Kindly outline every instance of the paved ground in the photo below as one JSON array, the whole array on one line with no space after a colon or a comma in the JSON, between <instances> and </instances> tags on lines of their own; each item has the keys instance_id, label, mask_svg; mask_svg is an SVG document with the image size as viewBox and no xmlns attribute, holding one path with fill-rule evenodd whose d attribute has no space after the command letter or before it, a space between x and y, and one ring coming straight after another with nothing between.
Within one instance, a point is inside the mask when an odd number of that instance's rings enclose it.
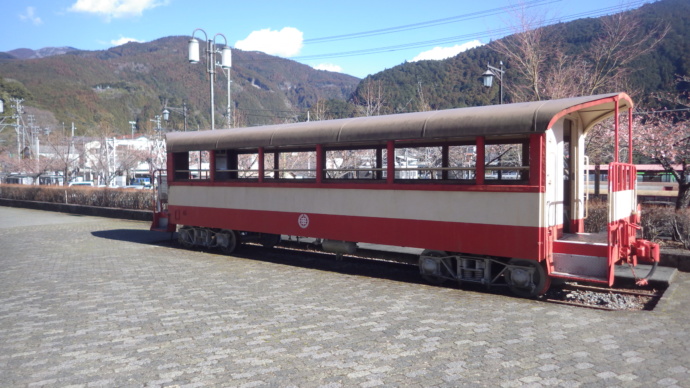
<instances>
[{"instance_id":1,"label":"paved ground","mask_svg":"<svg viewBox=\"0 0 690 388\"><path fill-rule=\"evenodd\" d=\"M310 257L285 260L266 250L251 248L235 257L179 249L164 245L166 236L149 232L145 223L0 207L0 386L136 387L141 386L302 386L306 387L435 386L520 386L611 387L690 386L690 297L690 274L682 273L654 312L608 312L550 304L467 290L427 286L415 282L414 271L388 264L357 264Z\"/></svg>"}]
</instances>

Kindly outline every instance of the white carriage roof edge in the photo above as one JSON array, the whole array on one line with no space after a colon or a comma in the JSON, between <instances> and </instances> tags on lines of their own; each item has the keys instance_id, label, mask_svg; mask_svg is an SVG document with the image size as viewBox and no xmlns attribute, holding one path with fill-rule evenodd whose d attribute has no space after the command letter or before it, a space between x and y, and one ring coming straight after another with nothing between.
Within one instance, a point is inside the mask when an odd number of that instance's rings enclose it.
<instances>
[{"instance_id":1,"label":"white carriage roof edge","mask_svg":"<svg viewBox=\"0 0 690 388\"><path fill-rule=\"evenodd\" d=\"M586 131L600 121L615 114L616 100L621 110L633 107L632 99L625 93L607 94L542 101L451 109L446 110L363 117L239 128L185 132L173 132L166 134L168 152L179 152L241 148L276 147L322 144L333 145L373 141L428 139L538 133L546 131L559 119L569 114L578 114Z\"/></svg>"}]
</instances>

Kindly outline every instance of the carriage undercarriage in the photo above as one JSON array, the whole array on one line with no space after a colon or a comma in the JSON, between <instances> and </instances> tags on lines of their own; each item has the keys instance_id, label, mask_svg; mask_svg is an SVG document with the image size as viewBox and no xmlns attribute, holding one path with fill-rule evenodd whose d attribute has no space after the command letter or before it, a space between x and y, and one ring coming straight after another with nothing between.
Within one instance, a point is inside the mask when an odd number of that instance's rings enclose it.
<instances>
[{"instance_id":1,"label":"carriage undercarriage","mask_svg":"<svg viewBox=\"0 0 690 388\"><path fill-rule=\"evenodd\" d=\"M419 258L419 267L421 275L427 282L434 284L441 284L449 280L461 283L476 283L484 285L488 288L495 286L508 286L514 294L525 297L534 297L542 294L548 289L550 281L544 268L537 261L518 259L504 259L489 257L482 257L460 254L450 254L441 251L425 250Z\"/></svg>"},{"instance_id":2,"label":"carriage undercarriage","mask_svg":"<svg viewBox=\"0 0 690 388\"><path fill-rule=\"evenodd\" d=\"M543 266L536 261L520 259L507 259L457 254L434 250L426 250L419 256L418 265L422 278L430 284L439 285L449 281L454 281L459 284L466 283L484 284L488 289L495 286L507 286L514 294L524 297L535 297L545 292L550 284L550 280ZM178 230L178 243L188 249L196 247L208 249L218 249L227 254L234 252L242 242L255 242L269 248L280 243L280 236L274 234L242 232L226 229L184 226Z\"/></svg>"}]
</instances>

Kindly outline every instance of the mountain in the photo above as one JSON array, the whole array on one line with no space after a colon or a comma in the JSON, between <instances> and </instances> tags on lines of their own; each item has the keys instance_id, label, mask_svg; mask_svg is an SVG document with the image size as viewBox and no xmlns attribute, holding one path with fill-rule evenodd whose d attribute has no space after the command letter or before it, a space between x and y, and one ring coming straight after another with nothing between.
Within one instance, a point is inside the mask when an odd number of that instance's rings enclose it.
<instances>
[{"instance_id":1,"label":"mountain","mask_svg":"<svg viewBox=\"0 0 690 388\"><path fill-rule=\"evenodd\" d=\"M487 45L469 50L454 57L439 61L432 60L404 63L368 77L361 82L354 95L356 101L366 101L367 87L380 85L383 91L385 106L380 113L392 113L413 111L425 109L437 109L494 104L498 102L498 86L488 90L482 85L481 76L487 69L487 63L497 66L500 61L504 61L506 82L505 101L511 102L510 82L520 82L520 72L494 49L495 41ZM680 91L690 91L690 85L676 83L677 76L690 75L690 0L660 0L630 11L639 19L640 27L644 32L651 31L658 24L666 25L670 28L663 40L650 52L640 57L630 64L629 86L623 89L633 95L639 105L654 109L660 108L660 102L653 98L654 93L668 93L675 94ZM593 45L603 30L601 18L587 18L543 27L544 36L559 36L562 43L561 50L571 56L591 52ZM555 58L549 57L547 61Z\"/></svg>"},{"instance_id":2,"label":"mountain","mask_svg":"<svg viewBox=\"0 0 690 388\"><path fill-rule=\"evenodd\" d=\"M64 46L66 47L48 47L37 50L34 50L26 48L21 48L13 50L6 53L12 57L18 59L25 59L42 58L51 56L56 55L60 55L75 51L78 51L78 49L71 47Z\"/></svg>"},{"instance_id":3,"label":"mountain","mask_svg":"<svg viewBox=\"0 0 690 388\"><path fill-rule=\"evenodd\" d=\"M28 90L32 96L24 104L39 110L52 112L55 118L53 123L36 123L41 127L57 127L74 122L80 134L95 128L125 133L130 131L129 121L136 121L138 131L147 131L156 126L155 118L161 115L165 106L181 108L185 103L188 111L187 120L189 129L210 128L210 88L205 59L194 65L189 63L187 57L188 36L165 37L148 43L132 42L106 50L96 51L71 51L65 54L31 59L16 59L17 49L13 58L0 58L0 77L20 84ZM320 99L348 99L360 80L348 75L318 70L296 62L256 52L247 52L233 49L231 99L234 117L242 126L281 122L292 119ZM224 71L217 66L214 88L217 127L224 127L223 118L227 104L227 79ZM163 128L182 129L184 119L178 110L171 109L170 121L161 123Z\"/></svg>"},{"instance_id":4,"label":"mountain","mask_svg":"<svg viewBox=\"0 0 690 388\"><path fill-rule=\"evenodd\" d=\"M187 36L162 38L148 43L130 43L102 51L83 51L70 48L44 49L35 52L20 49L0 54L0 96L7 100L9 91L24 97L28 113L34 115L38 127L69 127L74 121L78 134L99 130L130 133L129 121L135 120L138 132L152 131L165 106L179 108L185 104L188 109L187 125L189 129L210 128L210 90L205 60L198 64L189 64L187 58ZM233 49L231 100L236 125L258 125L306 119L306 109L310 110L313 119L343 117L361 114L363 106L381 106L375 111L380 114L483 105L497 103L498 88L485 89L480 82L487 65L504 61L508 81L520 81L519 73L512 63L499 55L493 42L447 59L404 63L361 80L344 74L317 70L297 62L260 53ZM660 103L651 97L653 93L689 90L690 85L675 83L676 76L690 74L690 2L686 0L659 0L632 11L639 17L641 30L647 31L660 22L669 26L669 32L655 49L631 63L629 79L631 86L623 91L632 92L639 105L654 108ZM588 53L602 31L602 18L587 18L543 27L545 36L560 36L562 51L569 55ZM216 125L224 128L223 116L227 102L227 78L218 67L214 89ZM180 130L185 125L179 109L171 109L170 121L162 123L162 127ZM506 87L505 102L512 101L511 89ZM380 101L367 101L367 96L377 95L381 93ZM41 58L19 59L29 55ZM65 54L50 55L65 50Z\"/></svg>"}]
</instances>

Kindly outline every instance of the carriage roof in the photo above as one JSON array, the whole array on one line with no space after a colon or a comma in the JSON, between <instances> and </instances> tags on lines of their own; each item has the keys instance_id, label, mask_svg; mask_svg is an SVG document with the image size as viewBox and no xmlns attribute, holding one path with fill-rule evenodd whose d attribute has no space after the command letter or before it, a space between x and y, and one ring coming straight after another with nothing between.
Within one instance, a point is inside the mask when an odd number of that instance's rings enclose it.
<instances>
[{"instance_id":1,"label":"carriage roof","mask_svg":"<svg viewBox=\"0 0 690 388\"><path fill-rule=\"evenodd\" d=\"M295 123L217 130L167 133L166 138L168 152L183 152L195 150L215 150L245 148L298 146L319 144L334 145L367 142L383 142L389 140L425 140L479 136L520 135L545 132L559 119L570 113L578 115L586 131L600 121L615 114L616 100L621 110L631 108L633 104L631 98L624 93L609 94L552 100L411 113Z\"/></svg>"}]
</instances>

